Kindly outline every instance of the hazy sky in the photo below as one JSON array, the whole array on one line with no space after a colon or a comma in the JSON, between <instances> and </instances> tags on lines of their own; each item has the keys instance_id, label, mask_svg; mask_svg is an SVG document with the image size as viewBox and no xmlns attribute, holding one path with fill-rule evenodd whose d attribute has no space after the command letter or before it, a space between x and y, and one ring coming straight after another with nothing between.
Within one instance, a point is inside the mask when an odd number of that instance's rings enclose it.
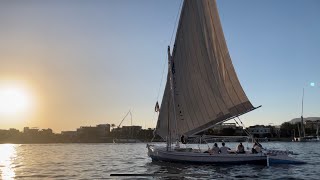
<instances>
[{"instance_id":1,"label":"hazy sky","mask_svg":"<svg viewBox=\"0 0 320 180\"><path fill-rule=\"evenodd\" d=\"M167 60L166 50L171 38L181 0L94 0L90 1L78 0L60 0L50 1L22 0L18 1L2 0L0 4L0 84L5 81L21 85L30 92L34 106L27 115L18 118L0 116L0 130L14 127L20 129L25 126L44 128L51 128L56 132L63 130L74 130L80 126L110 123L118 125L128 110L132 108L133 124L154 128L156 121L154 107L157 97L164 65ZM243 122L248 125L272 123L276 125L300 116L301 106L302 88L305 88L305 106L304 117L320 116L319 108L320 104L320 1L316 0L243 0L239 1L229 0L217 0L219 13L232 60L240 81L248 97L255 106L262 105L261 108L241 117ZM161 101L165 82L162 81L159 99ZM130 125L129 117L123 124ZM310 86L311 81L315 83L315 87Z\"/></svg>"}]
</instances>

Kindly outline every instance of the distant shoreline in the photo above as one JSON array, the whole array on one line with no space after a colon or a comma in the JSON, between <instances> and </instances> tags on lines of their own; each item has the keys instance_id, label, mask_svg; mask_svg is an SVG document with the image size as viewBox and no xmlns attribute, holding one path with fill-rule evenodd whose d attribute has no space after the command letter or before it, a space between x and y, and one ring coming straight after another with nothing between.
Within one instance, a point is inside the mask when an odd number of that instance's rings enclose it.
<instances>
[{"instance_id":1,"label":"distant shoreline","mask_svg":"<svg viewBox=\"0 0 320 180\"><path fill-rule=\"evenodd\" d=\"M129 143L122 143L104 142L0 142L0 144L139 144L144 143L144 144L148 143L152 143L149 141L144 141L146 142ZM292 138L268 138L268 141L261 141L262 143L275 142L292 142ZM165 141L153 141L153 143L160 143Z\"/></svg>"}]
</instances>

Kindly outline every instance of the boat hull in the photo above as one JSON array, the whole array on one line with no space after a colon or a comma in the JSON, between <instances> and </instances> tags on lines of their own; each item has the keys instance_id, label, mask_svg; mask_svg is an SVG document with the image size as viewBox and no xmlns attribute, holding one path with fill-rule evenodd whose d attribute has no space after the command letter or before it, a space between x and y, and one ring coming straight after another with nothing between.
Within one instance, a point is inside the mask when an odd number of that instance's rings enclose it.
<instances>
[{"instance_id":1,"label":"boat hull","mask_svg":"<svg viewBox=\"0 0 320 180\"><path fill-rule=\"evenodd\" d=\"M273 165L278 164L306 164L305 162L301 161L300 161L289 156L283 155L279 155L275 156L270 156L269 159L269 163Z\"/></svg>"},{"instance_id":2,"label":"boat hull","mask_svg":"<svg viewBox=\"0 0 320 180\"><path fill-rule=\"evenodd\" d=\"M113 139L113 143L141 143L141 141L137 139Z\"/></svg>"},{"instance_id":3,"label":"boat hull","mask_svg":"<svg viewBox=\"0 0 320 180\"><path fill-rule=\"evenodd\" d=\"M148 156L154 161L160 161L180 163L199 164L248 164L270 165L283 164L305 164L305 162L297 160L297 159L290 157L286 151L279 151L271 150L264 153L253 154L247 151L245 154L216 154L204 153L197 150L188 149L184 149L184 151L178 150L171 150L167 151L166 147L159 147L151 145L147 145L148 151Z\"/></svg>"},{"instance_id":4,"label":"boat hull","mask_svg":"<svg viewBox=\"0 0 320 180\"><path fill-rule=\"evenodd\" d=\"M320 138L318 137L296 137L292 140L295 142L320 142Z\"/></svg>"},{"instance_id":5,"label":"boat hull","mask_svg":"<svg viewBox=\"0 0 320 180\"><path fill-rule=\"evenodd\" d=\"M248 154L250 153L242 154L213 154L197 152L180 152L172 150L173 151L167 151L166 148L153 147L149 147L148 150L148 154L150 158L154 161L158 161L173 162L180 163L203 164L259 164L266 165L267 163L267 156L262 154Z\"/></svg>"}]
</instances>

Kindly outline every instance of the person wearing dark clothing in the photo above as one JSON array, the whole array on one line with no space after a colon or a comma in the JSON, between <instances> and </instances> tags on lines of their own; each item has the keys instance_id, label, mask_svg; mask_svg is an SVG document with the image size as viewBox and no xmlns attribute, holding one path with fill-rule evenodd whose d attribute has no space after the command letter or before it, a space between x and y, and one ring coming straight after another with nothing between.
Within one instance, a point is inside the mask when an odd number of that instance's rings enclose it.
<instances>
[{"instance_id":1,"label":"person wearing dark clothing","mask_svg":"<svg viewBox=\"0 0 320 180\"><path fill-rule=\"evenodd\" d=\"M245 153L245 151L244 147L241 142L240 143L237 147L237 153Z\"/></svg>"},{"instance_id":2,"label":"person wearing dark clothing","mask_svg":"<svg viewBox=\"0 0 320 180\"><path fill-rule=\"evenodd\" d=\"M253 148L252 147L252 152L253 154L258 153L260 153L262 149L262 145L256 142L255 141Z\"/></svg>"},{"instance_id":3,"label":"person wearing dark clothing","mask_svg":"<svg viewBox=\"0 0 320 180\"><path fill-rule=\"evenodd\" d=\"M180 140L182 144L186 144L186 137L183 135L182 135Z\"/></svg>"}]
</instances>

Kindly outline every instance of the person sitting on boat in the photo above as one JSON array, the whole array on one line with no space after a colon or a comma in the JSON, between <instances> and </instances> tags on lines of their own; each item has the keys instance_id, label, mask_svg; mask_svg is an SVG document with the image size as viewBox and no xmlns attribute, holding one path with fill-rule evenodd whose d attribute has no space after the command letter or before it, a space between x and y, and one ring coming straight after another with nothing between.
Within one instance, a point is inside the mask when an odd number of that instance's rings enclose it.
<instances>
[{"instance_id":1,"label":"person sitting on boat","mask_svg":"<svg viewBox=\"0 0 320 180\"><path fill-rule=\"evenodd\" d=\"M255 153L260 153L261 151L262 146L258 143L256 141L253 146L252 151L253 155Z\"/></svg>"},{"instance_id":2,"label":"person sitting on boat","mask_svg":"<svg viewBox=\"0 0 320 180\"><path fill-rule=\"evenodd\" d=\"M244 147L241 142L240 143L237 147L237 151L235 152L240 153L245 153L245 151Z\"/></svg>"},{"instance_id":3,"label":"person sitting on boat","mask_svg":"<svg viewBox=\"0 0 320 180\"><path fill-rule=\"evenodd\" d=\"M224 142L222 142L222 147L220 148L220 152L221 154L225 154L229 153L229 150L232 150L228 147L226 147Z\"/></svg>"},{"instance_id":4,"label":"person sitting on boat","mask_svg":"<svg viewBox=\"0 0 320 180\"><path fill-rule=\"evenodd\" d=\"M218 143L214 143L213 147L208 149L207 151L204 151L204 153L210 153L210 155L213 154L219 154L220 150L217 144Z\"/></svg>"},{"instance_id":5,"label":"person sitting on boat","mask_svg":"<svg viewBox=\"0 0 320 180\"><path fill-rule=\"evenodd\" d=\"M182 144L186 144L186 138L183 134L180 139L180 140Z\"/></svg>"},{"instance_id":6,"label":"person sitting on boat","mask_svg":"<svg viewBox=\"0 0 320 180\"><path fill-rule=\"evenodd\" d=\"M211 150L212 153L215 154L219 154L220 148L219 148L217 143L214 143L214 145Z\"/></svg>"}]
</instances>

